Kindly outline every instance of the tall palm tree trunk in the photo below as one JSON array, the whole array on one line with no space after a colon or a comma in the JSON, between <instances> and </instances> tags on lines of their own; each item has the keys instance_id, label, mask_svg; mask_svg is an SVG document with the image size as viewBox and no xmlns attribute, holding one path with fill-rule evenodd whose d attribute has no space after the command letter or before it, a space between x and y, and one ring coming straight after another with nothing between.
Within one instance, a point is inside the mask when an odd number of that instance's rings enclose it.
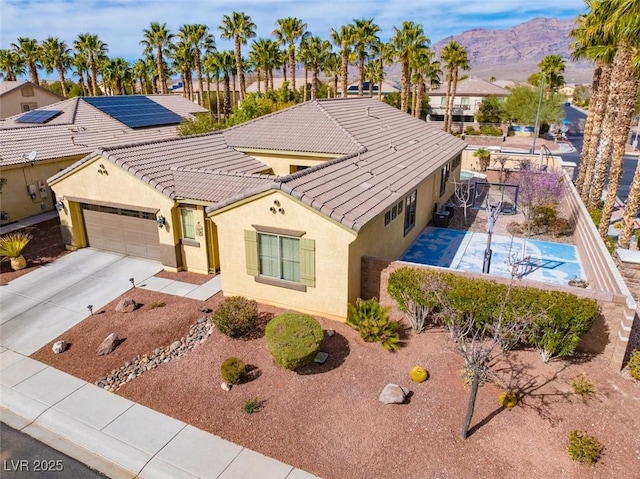
<instances>
[{"instance_id":1,"label":"tall palm tree trunk","mask_svg":"<svg viewBox=\"0 0 640 479\"><path fill-rule=\"evenodd\" d=\"M64 97L67 97L67 93L66 82L65 78L64 69L60 63L58 63L57 68L61 85L62 93Z\"/></svg>"},{"instance_id":2,"label":"tall palm tree trunk","mask_svg":"<svg viewBox=\"0 0 640 479\"><path fill-rule=\"evenodd\" d=\"M447 127L449 121L450 111L449 107L450 103L451 92L452 82L452 75L451 71L447 71L447 88L445 106L445 110L443 130L448 132Z\"/></svg>"},{"instance_id":3,"label":"tall palm tree trunk","mask_svg":"<svg viewBox=\"0 0 640 479\"><path fill-rule=\"evenodd\" d=\"M638 55L638 49L631 50L625 42L619 49L624 51L621 55L621 61L624 65L624 73L627 81L620 86L622 99L620 104L619 127L615 134L614 158L620 157L621 164L630 127L630 124L637 98L640 78L637 71L633 67L633 57ZM618 243L623 248L629 248L630 240L634 230L635 222L640 203L640 163L639 161L632 183L623 217Z\"/></svg>"},{"instance_id":4,"label":"tall palm tree trunk","mask_svg":"<svg viewBox=\"0 0 640 479\"><path fill-rule=\"evenodd\" d=\"M451 90L451 95L449 101L450 104L449 109L449 113L447 129L446 131L450 133L452 132L452 127L454 108L456 92L457 88L458 76L458 70L456 67L453 71L452 85Z\"/></svg>"},{"instance_id":5,"label":"tall palm tree trunk","mask_svg":"<svg viewBox=\"0 0 640 479\"><path fill-rule=\"evenodd\" d=\"M219 74L217 74L216 77L216 108L217 120L220 121L221 117L221 109L222 105L220 91L220 81Z\"/></svg>"},{"instance_id":6,"label":"tall palm tree trunk","mask_svg":"<svg viewBox=\"0 0 640 479\"><path fill-rule=\"evenodd\" d=\"M158 45L157 52L157 70L158 76L159 90L161 94L167 94L167 89L166 82L164 74L164 69L163 60L162 47Z\"/></svg>"},{"instance_id":7,"label":"tall palm tree trunk","mask_svg":"<svg viewBox=\"0 0 640 479\"><path fill-rule=\"evenodd\" d=\"M295 54L294 47L295 46L291 45L288 50L289 64L290 76L291 84L291 88L294 93L296 92L296 88L295 65ZM285 78L286 80L286 73Z\"/></svg>"},{"instance_id":8,"label":"tall palm tree trunk","mask_svg":"<svg viewBox=\"0 0 640 479\"><path fill-rule=\"evenodd\" d=\"M204 89L203 80L202 67L200 59L200 53L197 47L194 52L194 60L199 86L199 100L198 105L203 106L204 104Z\"/></svg>"},{"instance_id":9,"label":"tall palm tree trunk","mask_svg":"<svg viewBox=\"0 0 640 479\"><path fill-rule=\"evenodd\" d=\"M589 139L589 143L584 143L581 161L581 168L583 163L585 170L583 186L581 193L581 197L585 205L589 203L590 195L596 160L597 149L602 131L609 93L609 83L611 76L613 65L605 64L602 69L600 83L600 88L595 92L592 98L592 104L589 115L593 115L593 121L592 130Z\"/></svg>"},{"instance_id":10,"label":"tall palm tree trunk","mask_svg":"<svg viewBox=\"0 0 640 479\"><path fill-rule=\"evenodd\" d=\"M358 63L358 76L359 80L358 85L358 96L362 97L364 94L364 54L361 54Z\"/></svg>"},{"instance_id":11,"label":"tall palm tree trunk","mask_svg":"<svg viewBox=\"0 0 640 479\"><path fill-rule=\"evenodd\" d=\"M317 61L315 61L312 70L311 92L311 100L315 100L316 98L317 93L318 71L319 70Z\"/></svg>"},{"instance_id":12,"label":"tall palm tree trunk","mask_svg":"<svg viewBox=\"0 0 640 479\"><path fill-rule=\"evenodd\" d=\"M407 113L408 109L408 100L410 85L410 81L409 74L410 76L409 67L409 63L408 58L403 60L401 68L401 80L402 84L401 93L401 111Z\"/></svg>"},{"instance_id":13,"label":"tall palm tree trunk","mask_svg":"<svg viewBox=\"0 0 640 479\"><path fill-rule=\"evenodd\" d=\"M342 98L347 98L348 78L348 53L346 49L343 49L341 63L341 81L342 95L341 93Z\"/></svg>"},{"instance_id":14,"label":"tall palm tree trunk","mask_svg":"<svg viewBox=\"0 0 640 479\"><path fill-rule=\"evenodd\" d=\"M240 39L236 37L235 46L235 58L236 62L237 74L239 82L240 92L240 100L244 99L246 95L246 89L242 63L241 48ZM235 83L234 88L235 90Z\"/></svg>"},{"instance_id":15,"label":"tall palm tree trunk","mask_svg":"<svg viewBox=\"0 0 640 479\"><path fill-rule=\"evenodd\" d=\"M423 79L421 78L418 84L416 95L417 96L416 103L416 110L415 117L421 119L423 103L423 99L425 86Z\"/></svg>"},{"instance_id":16,"label":"tall palm tree trunk","mask_svg":"<svg viewBox=\"0 0 640 479\"><path fill-rule=\"evenodd\" d=\"M588 114L583 133L583 145L588 145L593 131L594 121L594 114ZM594 70L592 82L592 96L595 96L600 87L600 80L602 75L603 65L599 62ZM575 186L579 194L582 194L586 169L586 161L581 161L578 175Z\"/></svg>"}]
</instances>

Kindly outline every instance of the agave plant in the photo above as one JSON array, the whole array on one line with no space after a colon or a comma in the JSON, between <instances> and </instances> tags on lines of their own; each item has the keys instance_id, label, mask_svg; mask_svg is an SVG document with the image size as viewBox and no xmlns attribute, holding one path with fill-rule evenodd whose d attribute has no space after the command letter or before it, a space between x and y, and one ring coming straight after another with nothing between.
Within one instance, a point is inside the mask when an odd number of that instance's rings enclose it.
<instances>
[{"instance_id":1,"label":"agave plant","mask_svg":"<svg viewBox=\"0 0 640 479\"><path fill-rule=\"evenodd\" d=\"M32 238L32 236L25 233L20 232L16 233L11 233L0 238L0 256L11 258L11 263L12 269L17 270L24 268L26 266L26 262L22 254L22 252Z\"/></svg>"}]
</instances>

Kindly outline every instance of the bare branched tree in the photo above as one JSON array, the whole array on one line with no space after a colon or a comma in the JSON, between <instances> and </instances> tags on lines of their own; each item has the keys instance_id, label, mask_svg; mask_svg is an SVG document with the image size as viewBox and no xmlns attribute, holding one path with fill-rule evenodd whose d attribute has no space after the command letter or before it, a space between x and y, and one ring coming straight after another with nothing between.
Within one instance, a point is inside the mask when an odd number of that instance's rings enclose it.
<instances>
[{"instance_id":1,"label":"bare branched tree","mask_svg":"<svg viewBox=\"0 0 640 479\"><path fill-rule=\"evenodd\" d=\"M473 187L470 178L469 180L465 180L458 182L455 178L451 180L455 185L454 194L458 206L463 208L464 225L468 227L468 218L467 214L468 208L472 206L471 198L472 196Z\"/></svg>"},{"instance_id":2,"label":"bare branched tree","mask_svg":"<svg viewBox=\"0 0 640 479\"><path fill-rule=\"evenodd\" d=\"M519 341L523 339L527 329L535 318L526 311L514 311L508 307L513 284L509 285L492 320L479 323L474 313L455 309L448 297L446 283L435 276L431 276L424 286L427 291L438 298L441 321L447 329L456 351L463 357L466 370L471 378L471 388L467 411L461 432L461 437L466 440L473 414L478 388L481 382L491 378L495 375L491 367L499 355L506 355Z\"/></svg>"}]
</instances>

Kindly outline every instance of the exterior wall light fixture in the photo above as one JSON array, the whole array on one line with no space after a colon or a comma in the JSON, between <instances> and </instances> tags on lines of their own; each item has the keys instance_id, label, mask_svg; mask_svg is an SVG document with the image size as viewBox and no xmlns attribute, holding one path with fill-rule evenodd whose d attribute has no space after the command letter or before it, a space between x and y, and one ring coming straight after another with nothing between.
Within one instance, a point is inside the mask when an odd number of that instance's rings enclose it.
<instances>
[{"instance_id":1,"label":"exterior wall light fixture","mask_svg":"<svg viewBox=\"0 0 640 479\"><path fill-rule=\"evenodd\" d=\"M164 216L160 215L157 218L157 224L159 228L163 228L166 224L166 219Z\"/></svg>"}]
</instances>

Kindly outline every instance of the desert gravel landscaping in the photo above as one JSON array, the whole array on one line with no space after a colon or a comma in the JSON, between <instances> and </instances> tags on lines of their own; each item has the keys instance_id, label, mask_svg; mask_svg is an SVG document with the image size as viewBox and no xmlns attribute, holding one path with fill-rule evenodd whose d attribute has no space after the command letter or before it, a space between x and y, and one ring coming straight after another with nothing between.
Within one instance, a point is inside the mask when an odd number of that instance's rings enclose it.
<instances>
[{"instance_id":1,"label":"desert gravel landscaping","mask_svg":"<svg viewBox=\"0 0 640 479\"><path fill-rule=\"evenodd\" d=\"M511 477L541 478L546 477L588 478L635 477L640 465L640 383L610 369L604 360L597 357L543 364L537 351L516 351L508 357L516 372L509 374L504 367L500 378L519 393L520 402L513 410L503 410L496 400L501 388L486 383L479 391L470 437L465 441L458 438L470 392L462 379L462 363L443 331L434 328L420 335L406 334L403 348L395 353L386 352L378 343L363 343L358 334L345 324L318 318L324 329L335 329L335 336L325 336L322 350L330 354L325 365L313 365L297 373L279 368L273 362L260 335L250 340L231 339L215 331L203 342L174 361L167 362L124 385L115 393L326 479L404 477L408 478ZM203 302L135 288L125 295L143 305L132 313L115 313L116 300L59 337L72 344L66 352L55 356L49 343L31 357L93 383L137 356L149 354L186 336L190 326L203 317L202 308L215 309L223 297L219 294ZM606 446L601 460L592 467L571 462L565 450L571 429L586 430ZM221 389L220 365L228 356L237 356L253 368L249 381L227 392ZM383 405L377 398L386 383L397 383L413 391L404 405ZM583 399L573 393L571 382L584 375L597 386L595 398ZM97 357L95 347L112 331L125 340L110 355ZM408 371L417 364L428 368L431 379L419 384L410 382ZM242 406L253 398L262 404L257 412L247 415ZM263 321L284 311L272 307L260 306ZM152 302L165 302L166 306L152 309Z\"/></svg>"}]
</instances>

